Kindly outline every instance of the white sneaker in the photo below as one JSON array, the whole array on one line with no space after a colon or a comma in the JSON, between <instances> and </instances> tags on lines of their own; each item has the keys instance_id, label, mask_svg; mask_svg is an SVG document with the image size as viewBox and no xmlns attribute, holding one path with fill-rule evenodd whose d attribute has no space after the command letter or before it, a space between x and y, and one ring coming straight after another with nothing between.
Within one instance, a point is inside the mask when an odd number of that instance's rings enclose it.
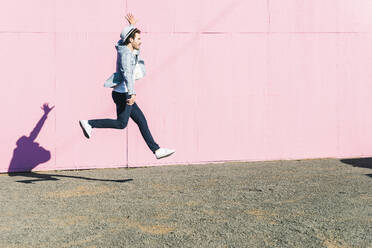
<instances>
[{"instance_id":1,"label":"white sneaker","mask_svg":"<svg viewBox=\"0 0 372 248\"><path fill-rule=\"evenodd\" d=\"M157 159L159 159L167 157L171 155L175 152L175 150L164 148L159 148L159 149L155 151L155 155Z\"/></svg>"},{"instance_id":2,"label":"white sneaker","mask_svg":"<svg viewBox=\"0 0 372 248\"><path fill-rule=\"evenodd\" d=\"M80 127L81 127L85 136L85 137L89 139L91 137L92 129L91 125L89 124L87 120L79 120Z\"/></svg>"}]
</instances>

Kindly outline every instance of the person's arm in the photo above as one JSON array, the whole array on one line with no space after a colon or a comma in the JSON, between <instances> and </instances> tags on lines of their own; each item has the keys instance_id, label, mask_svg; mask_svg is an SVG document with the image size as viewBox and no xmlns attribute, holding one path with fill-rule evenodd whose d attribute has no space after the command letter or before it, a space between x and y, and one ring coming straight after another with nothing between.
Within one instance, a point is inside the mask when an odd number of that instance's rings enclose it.
<instances>
[{"instance_id":1,"label":"person's arm","mask_svg":"<svg viewBox=\"0 0 372 248\"><path fill-rule=\"evenodd\" d=\"M121 55L121 67L120 69L124 79L126 81L126 85L128 90L128 95L133 95L135 94L134 83L134 78L133 71L134 69L132 64L131 63L131 56L129 53L125 52Z\"/></svg>"},{"instance_id":2,"label":"person's arm","mask_svg":"<svg viewBox=\"0 0 372 248\"><path fill-rule=\"evenodd\" d=\"M131 71L130 74L130 78L128 78L128 85L127 83L128 90L128 94L131 95L135 95L134 85L134 81L133 72L134 68L127 68L128 70L125 71ZM132 13L128 13L125 17L128 22L131 26L134 26L137 22L137 21L134 17ZM132 67L131 63L130 58L127 58L126 61L125 65L128 67L130 64L130 67Z\"/></svg>"},{"instance_id":3,"label":"person's arm","mask_svg":"<svg viewBox=\"0 0 372 248\"><path fill-rule=\"evenodd\" d=\"M122 60L122 65L126 65L124 71L125 72L127 72L123 74L130 76L129 77L125 77L127 80L128 95L130 95L130 97L127 101L128 105L133 105L135 101L136 93L135 95L134 84L134 79L133 72L134 68L129 68L132 67L130 59L130 56L127 55L125 61ZM133 26L135 25L137 21L131 13L128 13L125 17L129 24Z\"/></svg>"}]
</instances>

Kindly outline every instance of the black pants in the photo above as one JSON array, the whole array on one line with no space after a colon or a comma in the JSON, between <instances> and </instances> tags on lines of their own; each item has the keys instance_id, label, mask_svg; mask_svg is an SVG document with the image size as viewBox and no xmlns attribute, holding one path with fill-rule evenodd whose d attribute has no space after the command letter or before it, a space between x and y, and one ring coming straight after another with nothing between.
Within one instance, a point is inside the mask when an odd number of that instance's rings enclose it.
<instances>
[{"instance_id":1,"label":"black pants","mask_svg":"<svg viewBox=\"0 0 372 248\"><path fill-rule=\"evenodd\" d=\"M88 123L94 128L105 128L124 129L128 123L129 118L130 116L138 126L143 137L148 146L153 153L158 149L159 149L159 145L155 142L148 127L147 122L144 115L138 105L135 103L132 105L128 105L126 101L129 97L127 93L120 93L113 91L112 94L112 98L116 105L117 115L117 119L101 119L89 120Z\"/></svg>"}]
</instances>

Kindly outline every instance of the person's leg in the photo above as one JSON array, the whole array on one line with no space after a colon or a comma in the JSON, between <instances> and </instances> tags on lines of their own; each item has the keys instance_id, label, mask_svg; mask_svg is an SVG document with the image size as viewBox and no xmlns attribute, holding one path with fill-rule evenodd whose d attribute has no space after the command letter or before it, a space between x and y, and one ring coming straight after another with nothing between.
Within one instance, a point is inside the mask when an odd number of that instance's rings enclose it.
<instances>
[{"instance_id":1,"label":"person's leg","mask_svg":"<svg viewBox=\"0 0 372 248\"><path fill-rule=\"evenodd\" d=\"M132 106L132 110L131 111L130 116L133 120L138 126L143 137L146 143L150 149L153 153L160 148L159 146L154 140L148 127L148 125L145 117L141 110L137 104L138 103L134 103Z\"/></svg>"},{"instance_id":2,"label":"person's leg","mask_svg":"<svg viewBox=\"0 0 372 248\"><path fill-rule=\"evenodd\" d=\"M96 128L106 128L123 129L126 127L129 119L132 108L132 106L126 104L127 97L128 97L126 93L120 93L113 91L112 96L114 101L116 105L117 117L117 119L101 119L89 120L88 123L91 127Z\"/></svg>"}]
</instances>

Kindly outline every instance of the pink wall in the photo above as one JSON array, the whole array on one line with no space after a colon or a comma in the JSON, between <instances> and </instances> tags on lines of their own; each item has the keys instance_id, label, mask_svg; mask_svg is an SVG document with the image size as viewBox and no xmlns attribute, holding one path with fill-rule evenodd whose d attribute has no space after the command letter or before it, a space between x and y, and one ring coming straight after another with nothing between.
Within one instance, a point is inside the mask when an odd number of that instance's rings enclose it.
<instances>
[{"instance_id":1,"label":"pink wall","mask_svg":"<svg viewBox=\"0 0 372 248\"><path fill-rule=\"evenodd\" d=\"M372 61L372 2L368 0L168 0L149 1L137 0L3 0L0 9L0 63L3 89L0 93L0 104L2 108L2 130L0 150L0 172L8 172L10 164L14 171L32 168L39 170L72 169L199 163L210 161L243 160L242 161L334 157L372 156L372 117L370 113L372 85L370 65ZM175 156L162 160L156 160L145 144L136 126L131 122L127 130L95 130L90 141L84 138L78 125L78 119L116 117L110 90L103 88L103 82L115 69L115 44L124 25L124 15L128 10L138 17L143 39L142 54L146 62L148 73L146 78L137 82L138 103L146 115L151 131L160 145L177 149ZM44 113L40 108L45 101L54 106L34 142L27 138Z\"/></svg>"}]
</instances>

